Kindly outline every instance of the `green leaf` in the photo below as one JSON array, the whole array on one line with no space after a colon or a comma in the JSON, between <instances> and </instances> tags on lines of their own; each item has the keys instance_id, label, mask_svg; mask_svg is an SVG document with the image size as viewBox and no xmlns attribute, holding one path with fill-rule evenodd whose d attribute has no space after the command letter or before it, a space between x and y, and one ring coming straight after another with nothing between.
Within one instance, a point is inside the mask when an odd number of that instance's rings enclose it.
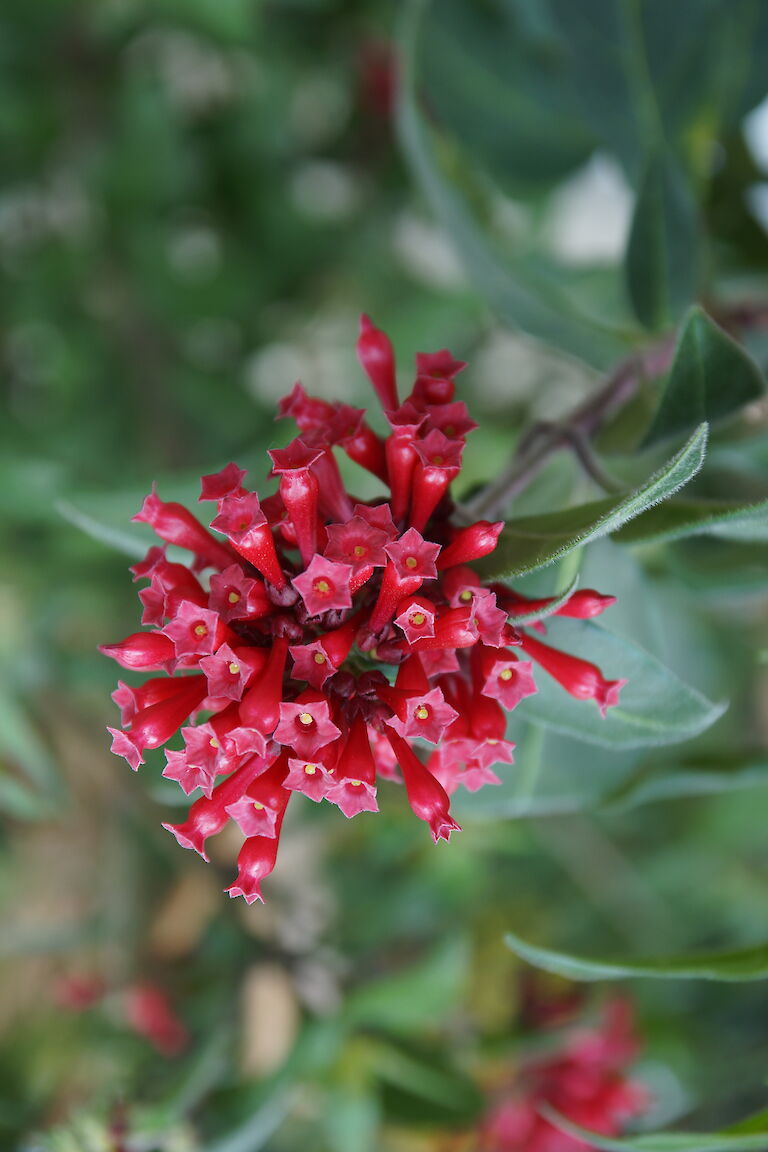
<instances>
[{"instance_id":1,"label":"green leaf","mask_svg":"<svg viewBox=\"0 0 768 1152\"><path fill-rule=\"evenodd\" d=\"M743 949L678 956L618 959L576 956L535 946L513 933L508 933L505 938L508 947L529 964L571 980L588 982L636 977L659 979L696 979L726 982L744 982L768 978L768 942Z\"/></svg>"},{"instance_id":2,"label":"green leaf","mask_svg":"<svg viewBox=\"0 0 768 1152\"><path fill-rule=\"evenodd\" d=\"M626 679L618 705L609 709L605 717L600 715L594 703L573 698L540 668L536 674L538 692L522 701L518 710L521 718L586 741L614 748L628 748L675 743L698 734L712 725L726 710L727 702L714 703L678 678L673 672L638 645L591 622L562 619L551 632L550 644L586 659L599 667L607 679Z\"/></svg>"},{"instance_id":3,"label":"green leaf","mask_svg":"<svg viewBox=\"0 0 768 1152\"><path fill-rule=\"evenodd\" d=\"M707 424L702 424L680 450L643 485L632 491L554 513L508 519L496 550L480 567L486 577L497 579L510 579L546 566L575 549L615 531L631 520L676 492L698 472L704 462L708 431Z\"/></svg>"},{"instance_id":4,"label":"green leaf","mask_svg":"<svg viewBox=\"0 0 768 1152\"><path fill-rule=\"evenodd\" d=\"M768 1111L760 1112L742 1123L715 1133L708 1134L679 1132L645 1134L623 1138L603 1136L575 1124L546 1104L541 1107L542 1114L557 1128L592 1148L612 1152L764 1152L768 1143Z\"/></svg>"},{"instance_id":5,"label":"green leaf","mask_svg":"<svg viewBox=\"0 0 768 1152\"><path fill-rule=\"evenodd\" d=\"M145 556L152 538L143 528L121 530L83 511L68 501L60 500L56 502L56 509L62 517L89 536L110 548L134 559L141 559Z\"/></svg>"},{"instance_id":6,"label":"green leaf","mask_svg":"<svg viewBox=\"0 0 768 1152\"><path fill-rule=\"evenodd\" d=\"M645 445L682 433L703 421L713 422L727 417L764 394L765 385L759 368L746 351L697 305L688 312L681 330L673 363L655 418L645 438Z\"/></svg>"},{"instance_id":7,"label":"green leaf","mask_svg":"<svg viewBox=\"0 0 768 1152\"><path fill-rule=\"evenodd\" d=\"M645 512L615 534L615 539L622 543L633 543L671 541L693 536L705 535L745 542L768 542L768 499L750 505L735 501L723 501L675 498Z\"/></svg>"},{"instance_id":8,"label":"green leaf","mask_svg":"<svg viewBox=\"0 0 768 1152\"><path fill-rule=\"evenodd\" d=\"M768 785L768 755L760 752L730 752L717 754L701 753L673 761L660 762L655 758L650 762L645 762L618 787L604 797L601 807L610 811L621 811L649 803L672 799L704 796Z\"/></svg>"},{"instance_id":9,"label":"green leaf","mask_svg":"<svg viewBox=\"0 0 768 1152\"><path fill-rule=\"evenodd\" d=\"M434 138L421 113L416 85L416 63L427 0L412 0L405 6L401 37L402 71L397 113L399 136L407 160L432 207L455 246L468 274L502 320L591 364L603 367L627 350L623 339L596 319L582 313L560 288L563 278L544 277L542 259L527 262L524 273L521 261L515 264L500 258L498 241L484 231L467 205L459 188L446 177L437 158Z\"/></svg>"},{"instance_id":10,"label":"green leaf","mask_svg":"<svg viewBox=\"0 0 768 1152\"><path fill-rule=\"evenodd\" d=\"M676 159L669 152L661 152L650 158L638 193L626 253L626 273L629 296L638 319L648 328L657 329L674 320L695 296L698 264L696 206L686 180Z\"/></svg>"}]
</instances>

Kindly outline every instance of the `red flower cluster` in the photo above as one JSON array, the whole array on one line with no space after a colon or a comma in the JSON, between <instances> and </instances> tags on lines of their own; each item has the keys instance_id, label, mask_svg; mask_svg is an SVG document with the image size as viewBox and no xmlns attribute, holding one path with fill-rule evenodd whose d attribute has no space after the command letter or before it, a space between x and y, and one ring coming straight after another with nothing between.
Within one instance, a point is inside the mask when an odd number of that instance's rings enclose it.
<instances>
[{"instance_id":1,"label":"red flower cluster","mask_svg":"<svg viewBox=\"0 0 768 1152\"><path fill-rule=\"evenodd\" d=\"M485 587L469 565L495 549L502 523L453 524L450 485L459 472L466 435L475 427L463 402L454 400L456 375L466 366L445 351L417 356L415 384L404 403L398 400L393 352L388 338L363 316L357 355L381 402L390 431L382 438L366 423L364 410L309 397L299 383L280 404L279 416L294 418L300 433L287 447L269 452L279 489L263 500L243 485L245 472L233 464L203 479L201 500L217 503L211 534L183 505L163 502L153 490L135 519L149 523L162 540L192 553L191 567L169 560L164 547L156 547L131 571L150 582L140 593L146 630L101 650L129 669L164 673L135 688L121 682L113 697L121 709L123 730L113 730L113 749L137 769L145 751L166 743L181 726L183 749L167 751L165 774L188 794L200 790L185 822L169 828L181 844L205 856L205 841L234 819L245 837L231 894L260 900L260 881L273 869L286 804L295 793L336 804L348 817L376 809L377 778L402 779L414 814L428 823L436 842L458 828L449 811L449 795L460 783L472 790L498 781L492 765L513 760L504 714L535 690L531 664L513 649L521 649L578 698L594 698L602 712L616 701L622 682L605 681L596 666L552 648L508 623L509 612L546 611L550 601L527 601L502 584ZM335 447L380 479L389 495L371 503L359 503L345 489L334 453ZM602 612L614 599L582 590L557 610L562 615L586 618ZM413 751L416 740L435 746L426 763Z\"/></svg>"},{"instance_id":2,"label":"red flower cluster","mask_svg":"<svg viewBox=\"0 0 768 1152\"><path fill-rule=\"evenodd\" d=\"M515 1082L508 1091L501 1094L485 1121L480 1135L479 1152L586 1152L588 1146L557 1128L540 1113L541 1105L547 1105L575 1124L606 1136L619 1136L623 1122L649 1109L650 1097L645 1086L628 1078L625 1069L637 1057L638 1043L634 1035L631 1004L616 999L607 1005L599 1027L574 1033L561 1050L548 1058L523 1065Z\"/></svg>"}]
</instances>

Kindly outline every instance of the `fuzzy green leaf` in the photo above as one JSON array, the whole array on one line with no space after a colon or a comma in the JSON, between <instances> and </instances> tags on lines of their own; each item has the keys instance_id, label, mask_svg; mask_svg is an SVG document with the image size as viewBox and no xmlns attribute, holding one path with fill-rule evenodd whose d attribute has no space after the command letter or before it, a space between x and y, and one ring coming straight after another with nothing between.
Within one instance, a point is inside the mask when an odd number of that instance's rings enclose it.
<instances>
[{"instance_id":1,"label":"fuzzy green leaf","mask_svg":"<svg viewBox=\"0 0 768 1152\"><path fill-rule=\"evenodd\" d=\"M761 397L765 390L762 374L747 352L721 328L700 307L694 306L687 314L679 336L675 357L656 415L645 438L646 445L684 432L703 421L718 421L731 415L747 404Z\"/></svg>"},{"instance_id":2,"label":"fuzzy green leaf","mask_svg":"<svg viewBox=\"0 0 768 1152\"><path fill-rule=\"evenodd\" d=\"M607 679L624 679L628 681L622 690L619 702L603 718L593 702L574 699L542 670L536 670L538 692L522 701L519 707L520 718L589 742L616 748L628 748L675 743L698 734L712 725L725 711L727 702L712 702L695 689L678 678L673 672L638 645L591 622L562 619L553 626L549 643L588 660L599 667Z\"/></svg>"},{"instance_id":3,"label":"fuzzy green leaf","mask_svg":"<svg viewBox=\"0 0 768 1152\"><path fill-rule=\"evenodd\" d=\"M680 450L644 484L630 492L549 514L508 519L496 551L480 566L485 576L497 579L510 579L549 565L576 548L616 531L629 521L674 494L698 472L705 458L708 426L703 423Z\"/></svg>"},{"instance_id":4,"label":"fuzzy green leaf","mask_svg":"<svg viewBox=\"0 0 768 1152\"><path fill-rule=\"evenodd\" d=\"M705 535L746 542L768 542L768 499L750 505L734 501L698 500L681 497L670 500L645 512L616 533L615 539L622 543L639 543L649 541L669 541L694 536Z\"/></svg>"}]
</instances>

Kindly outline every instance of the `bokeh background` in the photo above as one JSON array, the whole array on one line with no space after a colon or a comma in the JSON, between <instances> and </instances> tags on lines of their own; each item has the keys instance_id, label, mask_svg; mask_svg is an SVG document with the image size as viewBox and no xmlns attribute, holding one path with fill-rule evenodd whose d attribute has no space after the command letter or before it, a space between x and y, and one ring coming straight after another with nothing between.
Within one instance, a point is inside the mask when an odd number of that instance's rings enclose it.
<instances>
[{"instance_id":1,"label":"bokeh background","mask_svg":"<svg viewBox=\"0 0 768 1152\"><path fill-rule=\"evenodd\" d=\"M604 541L587 555L585 583L620 596L607 624L638 639L711 698L731 697L729 714L693 746L626 755L560 737L547 744L545 773L525 755L501 792L465 803L462 834L436 848L393 789L383 792L382 813L348 821L311 804L286 829L265 905L248 908L221 895L239 844L220 836L210 866L182 851L159 825L179 812L176 791L160 778L161 755L134 776L107 751L115 670L95 649L135 629L138 609L126 565L148 539L129 522L153 479L165 499L196 499L198 477L234 459L261 475L265 449L291 435L273 420L275 403L300 377L310 392L365 405L369 397L353 354L359 312L368 311L392 338L405 374L416 352L445 347L470 362L462 391L481 427L467 449L466 488L498 472L526 421L558 418L590 390L639 332L628 320L621 266L643 170L643 139L611 95L606 53L613 4L584 4L581 37L569 40L581 77L603 77L594 101L615 123L589 129L560 115L557 36L571 34L563 5L448 3L433 14L416 67L432 112L449 131L440 156L477 223L541 283L616 324L616 337L553 336L515 316L516 297L489 289L396 125L396 7L362 0L101 0L5 0L0 13L0 349L3 395L0 471L0 1147L12 1149L212 1152L472 1149L494 1090L513 1081L523 1053L553 1045L547 1020L592 1019L611 989L581 990L526 968L502 943L507 928L586 951L664 952L760 939L768 921L765 543L705 539L632 551ZM676 118L667 137L694 167L708 291L732 302L767 298L768 113L762 111L766 4L641 5L663 59L653 80ZM644 1046L638 1071L654 1098L644 1123L716 1127L764 1103L768 1053L764 988L636 983L629 990ZM710 495L762 495L768 469L765 405L757 401L726 430L700 491ZM659 761L735 771L739 787L711 794L598 812L602 796ZM585 487L574 461L560 457L520 506L551 509ZM757 328L749 347L764 368L768 342ZM746 30L723 39L726 8Z\"/></svg>"}]
</instances>

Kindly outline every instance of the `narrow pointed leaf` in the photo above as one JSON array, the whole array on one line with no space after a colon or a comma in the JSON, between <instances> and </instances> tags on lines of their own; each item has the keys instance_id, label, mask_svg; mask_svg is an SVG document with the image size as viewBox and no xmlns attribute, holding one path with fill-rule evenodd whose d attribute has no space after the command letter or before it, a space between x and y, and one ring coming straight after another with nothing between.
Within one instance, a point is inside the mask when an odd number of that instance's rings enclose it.
<instances>
[{"instance_id":1,"label":"narrow pointed leaf","mask_svg":"<svg viewBox=\"0 0 768 1152\"><path fill-rule=\"evenodd\" d=\"M676 956L615 958L576 956L536 946L513 933L506 933L507 946L522 959L533 966L571 980L587 982L630 978L675 979L695 979L728 982L748 982L768 978L768 942L744 949Z\"/></svg>"},{"instance_id":2,"label":"narrow pointed leaf","mask_svg":"<svg viewBox=\"0 0 768 1152\"><path fill-rule=\"evenodd\" d=\"M541 1112L553 1125L576 1140L583 1141L586 1146L606 1152L763 1152L768 1146L768 1111L761 1112L743 1123L715 1133L659 1132L621 1138L601 1135L575 1124L547 1105L542 1105Z\"/></svg>"},{"instance_id":3,"label":"narrow pointed leaf","mask_svg":"<svg viewBox=\"0 0 768 1152\"><path fill-rule=\"evenodd\" d=\"M698 535L706 535L746 542L768 542L768 499L750 505L732 501L699 500L677 497L645 512L617 532L615 538L622 543L640 543L648 541L670 541Z\"/></svg>"},{"instance_id":4,"label":"narrow pointed leaf","mask_svg":"<svg viewBox=\"0 0 768 1152\"><path fill-rule=\"evenodd\" d=\"M729 416L764 394L765 385L759 368L744 349L709 317L700 307L694 306L688 313L682 327L673 364L655 417L645 439L646 445L684 432L703 421L717 421Z\"/></svg>"},{"instance_id":5,"label":"narrow pointed leaf","mask_svg":"<svg viewBox=\"0 0 768 1152\"><path fill-rule=\"evenodd\" d=\"M644 484L632 491L554 513L509 519L501 535L497 549L480 567L486 577L509 579L549 565L576 548L616 531L628 522L675 493L697 473L703 464L706 450L708 426L703 423L680 450Z\"/></svg>"}]
</instances>

